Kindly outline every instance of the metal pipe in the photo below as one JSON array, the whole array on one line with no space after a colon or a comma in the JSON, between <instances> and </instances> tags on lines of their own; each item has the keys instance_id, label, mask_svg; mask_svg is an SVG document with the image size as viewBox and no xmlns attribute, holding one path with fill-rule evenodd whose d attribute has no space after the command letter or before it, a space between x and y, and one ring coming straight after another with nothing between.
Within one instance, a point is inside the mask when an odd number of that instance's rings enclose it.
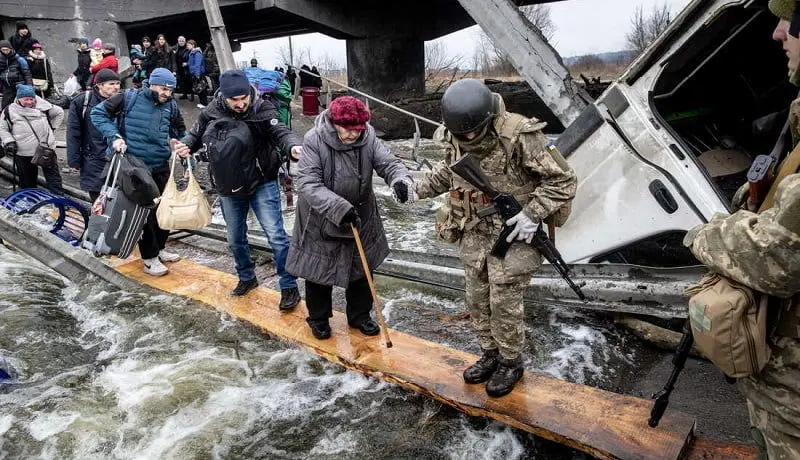
<instances>
[{"instance_id":1,"label":"metal pipe","mask_svg":"<svg viewBox=\"0 0 800 460\"><path fill-rule=\"evenodd\" d=\"M203 0L203 3L211 35L221 72L232 70L236 68L230 43L227 34L220 8L217 0Z\"/></svg>"}]
</instances>

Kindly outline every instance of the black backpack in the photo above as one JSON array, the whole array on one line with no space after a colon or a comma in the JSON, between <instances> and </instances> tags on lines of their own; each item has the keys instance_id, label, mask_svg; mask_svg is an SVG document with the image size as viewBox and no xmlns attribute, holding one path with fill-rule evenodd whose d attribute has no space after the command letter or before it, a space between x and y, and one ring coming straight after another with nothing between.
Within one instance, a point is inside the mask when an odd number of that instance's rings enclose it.
<instances>
[{"instance_id":1,"label":"black backpack","mask_svg":"<svg viewBox=\"0 0 800 460\"><path fill-rule=\"evenodd\" d=\"M264 177L258 163L255 148L255 139L247 122L226 118L222 118L213 121L207 127L202 137L202 141L206 149L209 163L210 176L217 191L221 196L248 196L253 194L258 186L264 182Z\"/></svg>"}]
</instances>

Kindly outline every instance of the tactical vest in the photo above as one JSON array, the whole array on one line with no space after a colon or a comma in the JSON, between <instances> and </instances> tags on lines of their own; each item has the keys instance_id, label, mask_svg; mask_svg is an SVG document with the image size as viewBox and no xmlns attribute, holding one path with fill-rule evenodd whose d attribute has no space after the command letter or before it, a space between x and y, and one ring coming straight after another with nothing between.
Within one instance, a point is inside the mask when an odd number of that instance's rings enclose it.
<instances>
[{"instance_id":1,"label":"tactical vest","mask_svg":"<svg viewBox=\"0 0 800 460\"><path fill-rule=\"evenodd\" d=\"M539 184L539 179L528 173L521 165L519 136L523 133L533 133L541 130L546 124L534 119L530 119L518 114L506 112L496 118L487 135L497 139L489 151L470 151L480 162L480 166L493 186L501 192L510 193L524 206L529 203L533 192ZM490 204L488 197L457 175L453 173L451 189L446 198L446 203L437 214L437 232L441 238L451 242L457 241L465 231L477 231L491 233L501 228L503 224L502 218L496 214L482 218L478 217L478 211ZM441 140L449 144L452 155L451 164L465 154L458 141L449 132L445 131Z\"/></svg>"}]
</instances>

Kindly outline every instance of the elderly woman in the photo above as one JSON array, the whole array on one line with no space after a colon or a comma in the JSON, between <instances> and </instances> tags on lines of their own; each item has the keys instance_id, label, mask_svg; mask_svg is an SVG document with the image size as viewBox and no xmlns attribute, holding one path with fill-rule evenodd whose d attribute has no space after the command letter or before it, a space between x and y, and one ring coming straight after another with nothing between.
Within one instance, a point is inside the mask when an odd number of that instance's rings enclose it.
<instances>
[{"instance_id":1,"label":"elderly woman","mask_svg":"<svg viewBox=\"0 0 800 460\"><path fill-rule=\"evenodd\" d=\"M352 224L359 230L370 269L380 265L390 252L372 186L373 170L391 186L396 200L402 203L415 200L413 183L409 171L377 138L373 128L367 123L371 115L365 105L353 97L346 96L335 99L327 110L318 116L314 128L305 135L303 156L299 161L296 181L299 192L296 219L286 269L295 276L306 279L306 303L309 315L307 321L314 336L319 339L329 338L331 334L329 319L332 315L332 286L338 286L346 288L346 312L349 325L367 335L377 335L381 331L370 315L373 302L351 228Z\"/></svg>"}]
</instances>

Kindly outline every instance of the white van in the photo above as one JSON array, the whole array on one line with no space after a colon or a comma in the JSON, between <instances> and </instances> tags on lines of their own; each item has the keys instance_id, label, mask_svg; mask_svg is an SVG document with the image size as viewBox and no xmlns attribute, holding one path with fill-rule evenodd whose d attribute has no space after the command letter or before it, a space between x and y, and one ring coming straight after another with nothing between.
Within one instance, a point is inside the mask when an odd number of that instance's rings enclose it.
<instances>
[{"instance_id":1,"label":"white van","mask_svg":"<svg viewBox=\"0 0 800 460\"><path fill-rule=\"evenodd\" d=\"M799 91L787 81L786 57L780 44L770 38L778 20L767 8L767 0L694 0L673 20L667 31L558 137L558 146L578 174L579 182L572 215L566 225L557 232L557 245L567 263L594 263L607 262L662 267L698 264L681 242L687 230L710 220L715 213L728 213L731 196L744 181L754 156L769 153L780 136L792 100Z\"/></svg>"}]
</instances>

